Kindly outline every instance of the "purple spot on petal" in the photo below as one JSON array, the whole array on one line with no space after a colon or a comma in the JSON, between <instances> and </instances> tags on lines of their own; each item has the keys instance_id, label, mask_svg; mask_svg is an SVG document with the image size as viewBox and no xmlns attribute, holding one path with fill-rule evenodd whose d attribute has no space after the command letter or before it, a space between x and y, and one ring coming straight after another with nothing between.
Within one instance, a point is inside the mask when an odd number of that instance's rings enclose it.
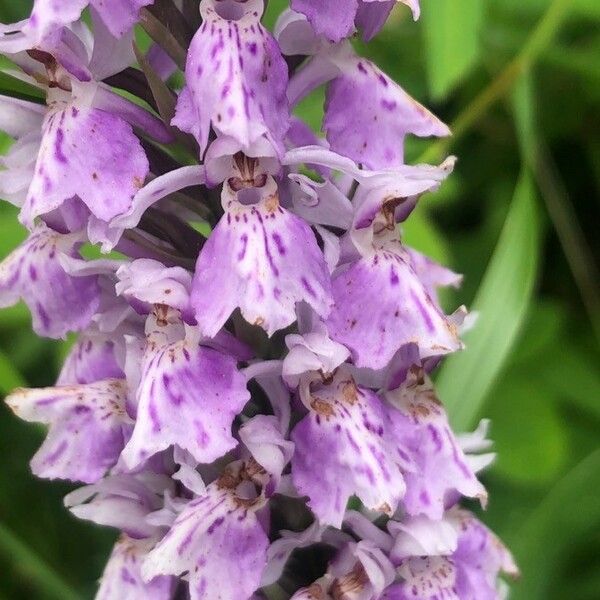
<instances>
[{"instance_id":1,"label":"purple spot on petal","mask_svg":"<svg viewBox=\"0 0 600 600\"><path fill-rule=\"evenodd\" d=\"M241 244L242 242L242 247L239 252L237 257L238 261L242 261L244 258L246 253L248 241L248 235L244 233L240 238Z\"/></svg>"},{"instance_id":2,"label":"purple spot on petal","mask_svg":"<svg viewBox=\"0 0 600 600\"><path fill-rule=\"evenodd\" d=\"M58 128L56 132L55 145L54 143L55 156L58 161L63 164L67 164L69 162L63 152L63 148L62 148L64 140L64 134L62 129Z\"/></svg>"},{"instance_id":3,"label":"purple spot on petal","mask_svg":"<svg viewBox=\"0 0 600 600\"><path fill-rule=\"evenodd\" d=\"M37 312L42 322L43 328L47 331L50 327L50 319L48 315L42 305L38 302L37 301L36 306Z\"/></svg>"},{"instance_id":4,"label":"purple spot on petal","mask_svg":"<svg viewBox=\"0 0 600 600\"><path fill-rule=\"evenodd\" d=\"M282 256L286 254L286 249L284 245L280 235L276 232L272 234L273 241L274 241L278 251Z\"/></svg>"},{"instance_id":5,"label":"purple spot on petal","mask_svg":"<svg viewBox=\"0 0 600 600\"><path fill-rule=\"evenodd\" d=\"M219 517L208 527L207 532L211 536L217 528L223 524L224 520L225 520L223 516L222 516L220 517Z\"/></svg>"},{"instance_id":6,"label":"purple spot on petal","mask_svg":"<svg viewBox=\"0 0 600 600\"><path fill-rule=\"evenodd\" d=\"M54 465L59 458L64 453L68 446L67 440L63 440L59 445L54 452L51 453L45 458L44 463L47 465Z\"/></svg>"},{"instance_id":7,"label":"purple spot on petal","mask_svg":"<svg viewBox=\"0 0 600 600\"><path fill-rule=\"evenodd\" d=\"M134 578L126 567L122 567L121 572L121 578L124 582L132 585L136 585L137 583L136 579Z\"/></svg>"},{"instance_id":8,"label":"purple spot on petal","mask_svg":"<svg viewBox=\"0 0 600 600\"><path fill-rule=\"evenodd\" d=\"M315 296L316 298L316 294L314 290L310 284L304 276L301 277L301 282L304 288L308 294L314 298Z\"/></svg>"},{"instance_id":9,"label":"purple spot on petal","mask_svg":"<svg viewBox=\"0 0 600 600\"><path fill-rule=\"evenodd\" d=\"M435 328L430 316L420 300L412 290L411 292L411 297L419 310L422 317L429 332L434 332Z\"/></svg>"}]
</instances>

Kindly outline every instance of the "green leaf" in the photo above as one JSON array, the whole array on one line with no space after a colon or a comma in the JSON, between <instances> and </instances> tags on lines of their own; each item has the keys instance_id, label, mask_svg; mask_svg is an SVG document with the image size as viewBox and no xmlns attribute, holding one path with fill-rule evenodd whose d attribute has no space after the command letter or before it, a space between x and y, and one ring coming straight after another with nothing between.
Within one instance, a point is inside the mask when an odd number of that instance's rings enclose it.
<instances>
[{"instance_id":1,"label":"green leaf","mask_svg":"<svg viewBox=\"0 0 600 600\"><path fill-rule=\"evenodd\" d=\"M560 397L566 399L588 414L600 419L600 375L597 368L598 360L597 354L590 353L589 348L575 345L570 334L567 339L562 339L554 349L554 352L546 353L540 367L540 377L547 387Z\"/></svg>"},{"instance_id":2,"label":"green leaf","mask_svg":"<svg viewBox=\"0 0 600 600\"><path fill-rule=\"evenodd\" d=\"M0 4L0 22L5 23L15 23L25 18L30 14L32 6L32 0L17 0L19 1L11 0L6 0Z\"/></svg>"},{"instance_id":3,"label":"green leaf","mask_svg":"<svg viewBox=\"0 0 600 600\"><path fill-rule=\"evenodd\" d=\"M57 600L78 600L79 596L67 583L30 548L10 530L0 522L0 552L10 557L17 568L36 585L37 589L44 593L44 597L53 598Z\"/></svg>"},{"instance_id":4,"label":"green leaf","mask_svg":"<svg viewBox=\"0 0 600 600\"><path fill-rule=\"evenodd\" d=\"M540 224L532 181L528 171L524 170L521 174L503 229L474 302L473 310L479 312L479 318L474 328L464 335L466 350L451 356L445 362L437 379L439 396L445 403L454 426L460 431L472 426L480 411L487 395L506 362L521 327L532 297L540 251Z\"/></svg>"},{"instance_id":5,"label":"green leaf","mask_svg":"<svg viewBox=\"0 0 600 600\"><path fill-rule=\"evenodd\" d=\"M140 16L140 24L150 38L163 48L163 49L173 60L179 68L183 71L185 68L187 49L187 45L184 40L179 39L163 22L147 9L142 9Z\"/></svg>"},{"instance_id":6,"label":"green leaf","mask_svg":"<svg viewBox=\"0 0 600 600\"><path fill-rule=\"evenodd\" d=\"M517 584L512 587L511 600L541 600L549 597L552 573L572 544L585 542L585 536L596 530L600 520L600 504L597 497L597 491L600 487L600 450L596 450L577 465L558 482L534 511L521 528L514 528L505 534L506 541L513 551L521 570L526 576Z\"/></svg>"},{"instance_id":7,"label":"green leaf","mask_svg":"<svg viewBox=\"0 0 600 600\"><path fill-rule=\"evenodd\" d=\"M513 483L534 484L538 485L550 483L560 472L566 462L568 450L568 437L559 413L555 395L552 389L531 381L532 372L518 373L511 372L496 389L491 396L486 414L492 421L492 436L497 457L494 467L495 473L502 475Z\"/></svg>"},{"instance_id":8,"label":"green leaf","mask_svg":"<svg viewBox=\"0 0 600 600\"><path fill-rule=\"evenodd\" d=\"M7 73L0 71L0 94L39 104L45 104L45 98L43 92L36 87L13 76Z\"/></svg>"},{"instance_id":9,"label":"green leaf","mask_svg":"<svg viewBox=\"0 0 600 600\"><path fill-rule=\"evenodd\" d=\"M479 37L483 18L484 3L480 0L435 0L435 2L426 2L421 4L423 29L425 37L427 69L430 91L434 98L444 98L479 61L480 49Z\"/></svg>"}]
</instances>

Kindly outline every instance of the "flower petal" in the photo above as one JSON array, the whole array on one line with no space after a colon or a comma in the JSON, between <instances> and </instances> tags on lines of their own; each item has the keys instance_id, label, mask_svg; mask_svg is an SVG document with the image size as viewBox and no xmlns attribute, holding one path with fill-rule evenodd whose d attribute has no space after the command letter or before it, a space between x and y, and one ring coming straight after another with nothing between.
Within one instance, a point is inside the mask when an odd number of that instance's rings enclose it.
<instances>
[{"instance_id":1,"label":"flower petal","mask_svg":"<svg viewBox=\"0 0 600 600\"><path fill-rule=\"evenodd\" d=\"M290 5L292 9L305 15L317 34L323 36L333 42L338 42L345 38L350 36L354 30L354 22L358 6L358 0L340 0L324 2L321 0L291 0Z\"/></svg>"},{"instance_id":2,"label":"flower petal","mask_svg":"<svg viewBox=\"0 0 600 600\"><path fill-rule=\"evenodd\" d=\"M125 376L115 357L115 344L108 336L96 335L82 335L71 349L64 362L56 384L60 386L67 385L93 383L105 379L121 379Z\"/></svg>"},{"instance_id":3,"label":"flower petal","mask_svg":"<svg viewBox=\"0 0 600 600\"><path fill-rule=\"evenodd\" d=\"M311 230L305 222L280 206L275 181L269 177L265 186L241 191L257 197L256 204L242 204L243 193L235 194L227 182L224 187L224 206L226 214L217 225L202 249L197 262L192 291L192 303L200 329L208 336L214 336L224 324L236 307L240 308L243 316L248 322L260 326L270 335L295 321L295 304L304 300L322 317L328 314L331 303L329 271Z\"/></svg>"},{"instance_id":4,"label":"flower petal","mask_svg":"<svg viewBox=\"0 0 600 600\"><path fill-rule=\"evenodd\" d=\"M464 600L456 591L456 569L452 560L446 557L435 556L433 557L415 557L405 560L398 570L398 574L402 577L403 581L389 587L381 597L381 600Z\"/></svg>"},{"instance_id":5,"label":"flower petal","mask_svg":"<svg viewBox=\"0 0 600 600\"><path fill-rule=\"evenodd\" d=\"M341 527L348 500L353 494L357 495L367 508L392 514L404 492L404 483L401 471L401 464L389 443L385 429L385 407L375 393L357 387L351 377L347 376L343 369L338 369L331 383L310 391L309 413L292 431L291 438L297 446L292 461L292 477L295 486L300 493L309 497L308 504L321 523Z\"/></svg>"},{"instance_id":6,"label":"flower petal","mask_svg":"<svg viewBox=\"0 0 600 600\"><path fill-rule=\"evenodd\" d=\"M289 114L286 97L287 66L274 39L259 21L263 11L263 0L249 0L243 3L227 1L203 0L201 4L202 25L194 37L190 46L185 72L187 85L179 99L173 124L197 137L202 156L206 149L211 124L218 133L238 140L243 147L248 147L264 134L276 148L282 148L282 143L289 124Z\"/></svg>"},{"instance_id":7,"label":"flower petal","mask_svg":"<svg viewBox=\"0 0 600 600\"><path fill-rule=\"evenodd\" d=\"M181 267L166 267L158 261L151 259L139 259L123 264L117 272L118 281L116 285L116 293L126 298L139 313L151 313L152 305L157 304L165 305L179 310L183 313L189 312L189 293L192 277L189 272Z\"/></svg>"},{"instance_id":8,"label":"flower petal","mask_svg":"<svg viewBox=\"0 0 600 600\"><path fill-rule=\"evenodd\" d=\"M154 0L90 0L90 4L94 7L111 33L116 37L121 37L130 30L138 22L140 9L145 6L152 4Z\"/></svg>"},{"instance_id":9,"label":"flower petal","mask_svg":"<svg viewBox=\"0 0 600 600\"><path fill-rule=\"evenodd\" d=\"M79 235L62 235L54 232L44 225L39 225L23 244L11 253L0 265L0 307L13 306L21 297L31 310L34 330L41 336L56 338L64 337L68 331L78 331L86 327L90 322L99 305L100 297L100 290L96 276L71 276L66 272L60 259L65 256L77 258L75 249L80 243Z\"/></svg>"},{"instance_id":10,"label":"flower petal","mask_svg":"<svg viewBox=\"0 0 600 600\"><path fill-rule=\"evenodd\" d=\"M461 348L456 328L434 303L411 266L407 254L397 246L394 250L379 250L371 258L361 258L340 274L332 281L334 306L326 322L331 338L349 347L357 366L378 369L385 367L399 349L406 344L413 343L418 345L421 358L449 353Z\"/></svg>"},{"instance_id":11,"label":"flower petal","mask_svg":"<svg viewBox=\"0 0 600 600\"><path fill-rule=\"evenodd\" d=\"M237 370L235 359L209 348L200 346L194 336L183 339L168 339L176 325L171 325L159 314L149 316L149 335L142 363L141 381L137 391L138 405L136 423L132 436L123 452L123 457L129 468L134 468L152 455L174 445L188 451L199 463L210 463L238 445L231 432L233 420L250 398L246 385L246 378Z\"/></svg>"},{"instance_id":12,"label":"flower petal","mask_svg":"<svg viewBox=\"0 0 600 600\"><path fill-rule=\"evenodd\" d=\"M430 112L414 100L397 84L370 61L356 57L348 57L343 61L340 75L330 82L327 89L323 127L332 150L347 156L369 168L378 169L400 166L404 163L403 140L407 134L422 136L449 136L449 129Z\"/></svg>"},{"instance_id":13,"label":"flower petal","mask_svg":"<svg viewBox=\"0 0 600 600\"><path fill-rule=\"evenodd\" d=\"M32 471L38 476L52 479L57 478L92 483L98 480L117 462L125 441L125 432L131 421L125 412L126 387L124 380L112 379L90 384L14 391L5 401L18 417L30 422L49 424L50 428L47 437L31 462Z\"/></svg>"},{"instance_id":14,"label":"flower petal","mask_svg":"<svg viewBox=\"0 0 600 600\"><path fill-rule=\"evenodd\" d=\"M109 476L94 484L77 489L67 495L64 499L64 503L77 518L90 521L97 524L116 528L137 539L148 538L157 534L157 525L150 522L149 514L154 514L164 507L165 498L172 497L175 486L173 481L167 476L146 471L136 475L128 474L118 474Z\"/></svg>"},{"instance_id":15,"label":"flower petal","mask_svg":"<svg viewBox=\"0 0 600 600\"><path fill-rule=\"evenodd\" d=\"M231 490L221 487L217 482L208 486L206 495L191 501L183 510L168 533L149 554L142 568L143 575L147 579L160 575L179 575L188 571L191 600L246 600L259 587L262 572L266 564L266 554L269 541L255 514L256 506L250 501L239 499Z\"/></svg>"},{"instance_id":16,"label":"flower petal","mask_svg":"<svg viewBox=\"0 0 600 600\"><path fill-rule=\"evenodd\" d=\"M106 222L120 214L127 212L137 191L143 184L149 168L145 154L130 125L120 118L102 110L71 106L61 111L49 113L44 125L44 133L33 179L20 217L23 223L31 227L36 216L45 214L59 207L69 198L78 197L96 218Z\"/></svg>"},{"instance_id":17,"label":"flower petal","mask_svg":"<svg viewBox=\"0 0 600 600\"><path fill-rule=\"evenodd\" d=\"M495 534L469 512L460 510L454 514L458 516L459 526L458 548L453 556L457 567L457 588L460 598L471 600L495 600L497 596L497 575L502 572L514 577L518 576L519 571L510 553Z\"/></svg>"},{"instance_id":18,"label":"flower petal","mask_svg":"<svg viewBox=\"0 0 600 600\"><path fill-rule=\"evenodd\" d=\"M147 583L141 578L141 563L154 544L156 540L148 539L137 540L123 534L116 543L113 549L100 581L100 586L96 596L96 600L171 600L176 581L172 577L160 576Z\"/></svg>"}]
</instances>

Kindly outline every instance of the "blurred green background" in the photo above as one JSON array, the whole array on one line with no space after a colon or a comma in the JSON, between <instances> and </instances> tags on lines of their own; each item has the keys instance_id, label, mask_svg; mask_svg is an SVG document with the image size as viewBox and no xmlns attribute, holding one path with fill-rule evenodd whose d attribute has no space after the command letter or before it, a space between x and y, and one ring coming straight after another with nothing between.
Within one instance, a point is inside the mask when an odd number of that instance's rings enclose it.
<instances>
[{"instance_id":1,"label":"blurred green background","mask_svg":"<svg viewBox=\"0 0 600 600\"><path fill-rule=\"evenodd\" d=\"M472 429L482 415L490 417L498 460L484 477L491 499L484 518L512 548L523 572L510 597L520 600L593 600L600 597L600 389L599 358L600 312L597 269L592 246L597 237L600 172L600 6L599 0L422 0L422 19L415 25L400 5L384 31L367 47L357 41L359 52L371 57L410 92L452 126L455 136L449 140L408 142L407 161L437 161L450 152L460 157L455 173L439 193L424 198L404 229L407 242L466 275L461 291L444 297L450 307L462 302L479 312L479 324L465 336L469 349L448 361L437 376L440 392L458 430ZM115 534L73 519L61 505L69 485L34 480L27 463L44 435L41 429L18 421L0 405L0 599L91 598ZM68 344L37 339L31 332L28 311L22 306L0 312L0 391L4 393L17 384L37 386L52 384ZM5 256L25 235L11 206L0 206L0 256ZM28 1L0 0L0 20L8 23L27 13ZM317 93L302 103L299 112L318 128L323 96ZM272 23L283 2L271 0L267 20Z\"/></svg>"}]
</instances>

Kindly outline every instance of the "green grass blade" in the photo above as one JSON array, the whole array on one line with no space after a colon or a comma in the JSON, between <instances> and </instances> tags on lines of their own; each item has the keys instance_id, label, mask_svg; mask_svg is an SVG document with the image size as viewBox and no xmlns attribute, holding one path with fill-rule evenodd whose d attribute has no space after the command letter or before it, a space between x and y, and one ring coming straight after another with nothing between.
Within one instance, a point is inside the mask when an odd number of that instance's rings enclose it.
<instances>
[{"instance_id":1,"label":"green grass blade","mask_svg":"<svg viewBox=\"0 0 600 600\"><path fill-rule=\"evenodd\" d=\"M513 551L521 569L525 575L522 581L512 587L511 600L540 600L548 597L551 571L558 560L565 555L566 546L572 543L581 543L583 536L590 536L600 521L600 504L597 500L597 491L600 486L600 450L596 450L586 457L562 478L551 490L522 526L511 536L509 532L506 540Z\"/></svg>"},{"instance_id":2,"label":"green grass blade","mask_svg":"<svg viewBox=\"0 0 600 600\"><path fill-rule=\"evenodd\" d=\"M422 23L425 40L427 72L431 94L436 98L442 98L479 62L480 48L480 30L483 19L484 3L480 0L437 0L433 2L422 3Z\"/></svg>"},{"instance_id":3,"label":"green grass blade","mask_svg":"<svg viewBox=\"0 0 600 600\"><path fill-rule=\"evenodd\" d=\"M44 597L53 598L57 600L79 600L79 595L48 565L30 548L2 523L0 521L0 552L16 565L20 571L32 581L40 591L44 592Z\"/></svg>"},{"instance_id":4,"label":"green grass blade","mask_svg":"<svg viewBox=\"0 0 600 600\"><path fill-rule=\"evenodd\" d=\"M515 341L532 298L540 251L540 225L533 184L529 172L523 169L516 188L510 209L498 242L474 302L473 310L479 312L479 320L473 329L464 335L466 350L451 356L445 362L437 379L438 392L446 406L454 426L460 431L471 427L479 414L486 396L502 369Z\"/></svg>"}]
</instances>

